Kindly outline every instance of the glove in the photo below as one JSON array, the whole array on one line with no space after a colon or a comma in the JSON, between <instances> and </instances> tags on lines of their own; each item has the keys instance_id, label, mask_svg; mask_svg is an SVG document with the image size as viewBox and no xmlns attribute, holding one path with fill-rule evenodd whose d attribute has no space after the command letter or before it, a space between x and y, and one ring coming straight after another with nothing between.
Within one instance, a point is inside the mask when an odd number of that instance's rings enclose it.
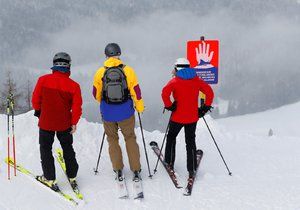
<instances>
[{"instance_id":1,"label":"glove","mask_svg":"<svg viewBox=\"0 0 300 210\"><path fill-rule=\"evenodd\" d=\"M204 105L199 108L198 109L198 117L200 118L204 116L205 116L205 115L209 110L210 112L213 107L211 106Z\"/></svg>"},{"instance_id":2,"label":"glove","mask_svg":"<svg viewBox=\"0 0 300 210\"><path fill-rule=\"evenodd\" d=\"M141 114L142 112L143 114L144 108L145 110L144 106L140 107L138 107L136 106L135 108L137 112Z\"/></svg>"},{"instance_id":3,"label":"glove","mask_svg":"<svg viewBox=\"0 0 300 210\"><path fill-rule=\"evenodd\" d=\"M176 111L177 107L177 101L174 101L171 106L167 107L164 108L166 109L173 112Z\"/></svg>"},{"instance_id":4,"label":"glove","mask_svg":"<svg viewBox=\"0 0 300 210\"><path fill-rule=\"evenodd\" d=\"M142 113L143 112L145 108L144 104L142 100L135 102L135 108L138 113Z\"/></svg>"},{"instance_id":5,"label":"glove","mask_svg":"<svg viewBox=\"0 0 300 210\"><path fill-rule=\"evenodd\" d=\"M77 128L77 126L76 125L72 125L71 128L70 134L74 134L76 132Z\"/></svg>"},{"instance_id":6,"label":"glove","mask_svg":"<svg viewBox=\"0 0 300 210\"><path fill-rule=\"evenodd\" d=\"M41 113L41 111L39 110L35 110L34 112L34 116L39 118Z\"/></svg>"}]
</instances>

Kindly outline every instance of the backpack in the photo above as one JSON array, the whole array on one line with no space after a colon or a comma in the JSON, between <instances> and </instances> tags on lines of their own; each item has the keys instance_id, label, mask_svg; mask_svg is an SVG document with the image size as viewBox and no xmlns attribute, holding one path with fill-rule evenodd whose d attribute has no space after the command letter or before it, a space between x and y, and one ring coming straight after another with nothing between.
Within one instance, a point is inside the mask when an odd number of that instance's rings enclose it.
<instances>
[{"instance_id":1,"label":"backpack","mask_svg":"<svg viewBox=\"0 0 300 210\"><path fill-rule=\"evenodd\" d=\"M125 74L123 70L125 66L125 65L121 64L121 65L114 67L105 67L105 71L104 75L102 79L103 85L102 93L102 97L105 102L109 104L121 104L125 102L129 99L129 92L128 88Z\"/></svg>"}]
</instances>

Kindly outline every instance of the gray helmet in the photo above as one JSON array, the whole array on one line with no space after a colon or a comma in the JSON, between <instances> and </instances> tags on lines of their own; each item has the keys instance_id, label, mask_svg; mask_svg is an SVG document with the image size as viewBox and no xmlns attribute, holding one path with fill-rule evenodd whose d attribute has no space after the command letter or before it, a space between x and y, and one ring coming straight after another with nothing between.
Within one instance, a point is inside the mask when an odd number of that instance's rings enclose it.
<instances>
[{"instance_id":1,"label":"gray helmet","mask_svg":"<svg viewBox=\"0 0 300 210\"><path fill-rule=\"evenodd\" d=\"M121 50L118 44L114 43L109 43L105 48L105 54L107 57L116 56L120 56L121 54Z\"/></svg>"},{"instance_id":2,"label":"gray helmet","mask_svg":"<svg viewBox=\"0 0 300 210\"><path fill-rule=\"evenodd\" d=\"M53 59L53 65L55 66L59 66L66 67L70 68L71 64L71 59L70 55L64 52L58 52L60 53L56 53Z\"/></svg>"}]
</instances>

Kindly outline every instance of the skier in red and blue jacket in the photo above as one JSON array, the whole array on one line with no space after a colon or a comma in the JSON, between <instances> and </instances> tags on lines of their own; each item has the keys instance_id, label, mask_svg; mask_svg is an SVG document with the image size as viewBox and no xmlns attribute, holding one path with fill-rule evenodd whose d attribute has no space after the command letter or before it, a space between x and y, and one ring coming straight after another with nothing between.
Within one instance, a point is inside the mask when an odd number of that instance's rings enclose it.
<instances>
[{"instance_id":1,"label":"skier in red and blue jacket","mask_svg":"<svg viewBox=\"0 0 300 210\"><path fill-rule=\"evenodd\" d=\"M187 156L187 169L191 178L196 170L196 152L195 133L198 119L206 114L210 110L214 95L212 88L210 86L197 76L195 70L191 68L188 60L184 58L178 58L175 64L174 73L175 77L171 80L168 83L162 90L162 98L166 109L173 112L170 119L169 130L167 136L167 141L165 151L165 161L169 166L172 171L174 167L175 157L176 138L182 127L184 127ZM199 95L200 91L205 94L206 97L205 104L199 108L198 107ZM173 96L173 103L170 98L171 93Z\"/></svg>"}]
</instances>

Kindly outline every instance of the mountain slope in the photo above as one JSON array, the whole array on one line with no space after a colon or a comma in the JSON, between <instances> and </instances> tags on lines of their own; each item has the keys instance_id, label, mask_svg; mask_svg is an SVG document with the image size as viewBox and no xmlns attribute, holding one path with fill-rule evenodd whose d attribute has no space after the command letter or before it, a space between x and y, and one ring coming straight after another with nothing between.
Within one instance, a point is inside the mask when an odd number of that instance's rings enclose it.
<instances>
[{"instance_id":1,"label":"mountain slope","mask_svg":"<svg viewBox=\"0 0 300 210\"><path fill-rule=\"evenodd\" d=\"M300 102L279 109L255 114L219 120L213 120L208 116L207 121L229 166L233 173L233 177L228 176L225 168L202 120L198 122L197 137L197 146L204 150L204 155L192 197L183 197L181 191L174 188L163 168L159 166L158 171L151 180L147 177L148 173L139 129L136 130L140 147L143 169L142 174L144 182L145 201L141 202L117 199L111 166L107 150L107 143L105 142L99 169L99 175L95 176L92 169L95 166L103 130L101 124L90 123L83 119L79 123L78 131L75 136L74 143L80 167L78 179L82 192L85 196L87 203L77 209L179 209L298 209L300 205L298 197L300 190L299 180L300 174L298 169L300 160L299 147L299 132L296 127L300 120L296 111L300 108ZM6 155L6 116L0 115L0 172L0 210L31 209L57 209L62 210L75 208L62 200L38 186L21 174L9 181L6 178L6 166L2 160ZM39 155L37 120L33 117L34 113L30 112L16 117L17 161L39 175L41 171ZM183 182L186 177L184 134L180 133L177 146L176 170L180 174L180 178ZM146 144L155 139L160 145L164 134L157 131L151 132L145 132ZM63 174L57 164L57 179L61 188L67 192L72 193ZM124 152L125 172L127 177L129 191L132 192L132 187L130 182L131 176L126 155ZM153 170L156 159L149 147L147 147L151 167ZM269 128L273 129L275 135L271 137L267 136ZM124 151L124 139L120 136L120 142ZM54 148L59 146L56 140ZM279 122L285 122L280 126Z\"/></svg>"}]
</instances>

